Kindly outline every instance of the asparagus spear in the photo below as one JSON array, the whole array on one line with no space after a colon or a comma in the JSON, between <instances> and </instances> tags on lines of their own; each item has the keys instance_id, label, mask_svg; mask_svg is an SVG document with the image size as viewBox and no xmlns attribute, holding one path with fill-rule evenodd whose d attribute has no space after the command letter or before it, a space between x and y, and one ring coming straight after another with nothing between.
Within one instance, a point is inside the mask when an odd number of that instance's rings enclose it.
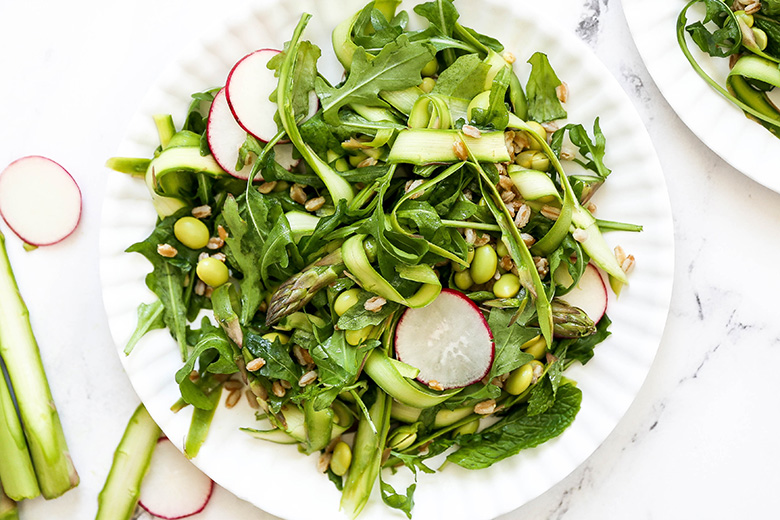
<instances>
[{"instance_id":1,"label":"asparagus spear","mask_svg":"<svg viewBox=\"0 0 780 520\"><path fill-rule=\"evenodd\" d=\"M596 333L596 327L594 323L585 312L578 308L569 305L564 301L558 298L553 298L551 303L553 320L553 330L555 334L564 337L581 337L590 335Z\"/></svg>"},{"instance_id":2,"label":"asparagus spear","mask_svg":"<svg viewBox=\"0 0 780 520\"><path fill-rule=\"evenodd\" d=\"M16 396L21 419L41 493L47 499L59 496L79 484L79 478L70 458L63 430L51 393L30 323L28 311L19 292L6 251L4 236L0 232L0 353L6 365L13 390Z\"/></svg>"},{"instance_id":3,"label":"asparagus spear","mask_svg":"<svg viewBox=\"0 0 780 520\"><path fill-rule=\"evenodd\" d=\"M12 399L2 367L0 365L0 481L5 482L5 492L15 500L38 497L40 492L21 424Z\"/></svg>"},{"instance_id":4,"label":"asparagus spear","mask_svg":"<svg viewBox=\"0 0 780 520\"><path fill-rule=\"evenodd\" d=\"M135 411L128 424L122 439L114 455L113 463L105 484L98 497L98 509L96 520L128 520L132 517L139 499L142 480L146 474L161 431L148 413L144 406L140 405Z\"/></svg>"},{"instance_id":5,"label":"asparagus spear","mask_svg":"<svg viewBox=\"0 0 780 520\"><path fill-rule=\"evenodd\" d=\"M15 502L6 495L3 491L2 483L0 485L0 520L19 520L17 507Z\"/></svg>"},{"instance_id":6,"label":"asparagus spear","mask_svg":"<svg viewBox=\"0 0 780 520\"><path fill-rule=\"evenodd\" d=\"M334 251L295 275L282 284L273 295L269 304L266 319L266 324L270 325L275 323L285 316L297 311L306 305L317 292L337 279L344 270L344 264L342 260L340 248Z\"/></svg>"}]
</instances>

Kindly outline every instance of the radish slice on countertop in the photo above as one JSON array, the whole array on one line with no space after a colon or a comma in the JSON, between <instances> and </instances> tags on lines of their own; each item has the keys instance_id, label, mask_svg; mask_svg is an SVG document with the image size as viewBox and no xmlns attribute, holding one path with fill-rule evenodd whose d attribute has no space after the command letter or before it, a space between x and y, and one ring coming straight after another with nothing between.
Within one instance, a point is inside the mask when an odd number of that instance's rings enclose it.
<instances>
[{"instance_id":1,"label":"radish slice on countertop","mask_svg":"<svg viewBox=\"0 0 780 520\"><path fill-rule=\"evenodd\" d=\"M0 173L0 214L12 231L28 244L39 246L51 245L60 242L71 234L76 228L80 219L82 208L81 191L73 178L62 166L50 159L40 156L28 156L16 160Z\"/></svg>"},{"instance_id":2,"label":"radish slice on countertop","mask_svg":"<svg viewBox=\"0 0 780 520\"><path fill-rule=\"evenodd\" d=\"M489 372L494 356L494 345L492 333L484 316L477 306L461 292L445 288L434 301L425 307L407 309L398 323L395 336L395 350L397 359L420 370L417 379L425 384L446 389L463 387L480 380Z\"/></svg>"},{"instance_id":3,"label":"radish slice on countertop","mask_svg":"<svg viewBox=\"0 0 780 520\"><path fill-rule=\"evenodd\" d=\"M207 136L209 147L217 163L232 176L246 181L251 169L251 165L246 165L240 170L236 169L239 157L239 150L247 138L247 132L237 122L227 102L226 89L222 88L215 96L209 112L207 131ZM258 174L254 180L262 180L262 177Z\"/></svg>"},{"instance_id":4,"label":"radish slice on countertop","mask_svg":"<svg viewBox=\"0 0 780 520\"><path fill-rule=\"evenodd\" d=\"M277 104L269 99L277 86L277 80L273 70L267 68L267 62L281 51L273 49L260 49L245 56L234 65L228 76L225 89L229 105L237 122L249 133L262 141L268 142L279 131L274 119L277 108Z\"/></svg>"},{"instance_id":5,"label":"radish slice on countertop","mask_svg":"<svg viewBox=\"0 0 780 520\"><path fill-rule=\"evenodd\" d=\"M584 311L593 322L597 323L606 312L608 301L608 295L605 283L601 275L598 270L594 265L589 263L586 267L576 287L567 293L558 297L570 305L579 308ZM559 275L556 271L556 279ZM571 283L571 278L569 277L569 283ZM569 276L567 272L564 276Z\"/></svg>"},{"instance_id":6,"label":"radish slice on countertop","mask_svg":"<svg viewBox=\"0 0 780 520\"><path fill-rule=\"evenodd\" d=\"M214 482L199 470L165 437L158 442L152 457L149 470L141 486L139 505L153 516L169 520L185 518L201 512L209 502L214 488Z\"/></svg>"}]
</instances>

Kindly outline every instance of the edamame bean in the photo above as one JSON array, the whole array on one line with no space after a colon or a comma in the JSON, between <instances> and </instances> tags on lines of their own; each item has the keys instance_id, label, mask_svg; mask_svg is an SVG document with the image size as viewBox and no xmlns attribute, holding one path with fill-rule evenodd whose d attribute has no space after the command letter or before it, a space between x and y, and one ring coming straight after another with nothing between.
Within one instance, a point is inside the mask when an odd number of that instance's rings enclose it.
<instances>
[{"instance_id":1,"label":"edamame bean","mask_svg":"<svg viewBox=\"0 0 780 520\"><path fill-rule=\"evenodd\" d=\"M435 57L430 61L422 68L421 73L422 76L431 76L435 75L438 71L438 62Z\"/></svg>"},{"instance_id":2,"label":"edamame bean","mask_svg":"<svg viewBox=\"0 0 780 520\"><path fill-rule=\"evenodd\" d=\"M544 172L549 168L550 162L548 157L543 152L536 150L525 150L516 156L515 162L522 167L537 170Z\"/></svg>"},{"instance_id":3,"label":"edamame bean","mask_svg":"<svg viewBox=\"0 0 780 520\"><path fill-rule=\"evenodd\" d=\"M203 282L212 287L219 287L228 281L229 277L229 271L225 263L217 259L211 257L207 257L199 261L196 268L196 272L198 276Z\"/></svg>"},{"instance_id":4,"label":"edamame bean","mask_svg":"<svg viewBox=\"0 0 780 520\"><path fill-rule=\"evenodd\" d=\"M355 346L362 344L369 336L373 330L373 326L369 325L359 330L349 330L345 331L345 339L348 344Z\"/></svg>"},{"instance_id":5,"label":"edamame bean","mask_svg":"<svg viewBox=\"0 0 780 520\"><path fill-rule=\"evenodd\" d=\"M370 262L375 262L377 254L378 246L377 240L372 236L368 236L363 243L364 250L369 261Z\"/></svg>"},{"instance_id":6,"label":"edamame bean","mask_svg":"<svg viewBox=\"0 0 780 520\"><path fill-rule=\"evenodd\" d=\"M512 372L504 384L504 390L505 390L512 395L518 395L524 392L532 384L534 376L533 371L533 365L530 363L526 363Z\"/></svg>"},{"instance_id":7,"label":"edamame bean","mask_svg":"<svg viewBox=\"0 0 780 520\"><path fill-rule=\"evenodd\" d=\"M504 256L508 256L509 254L508 248L502 240L497 241L496 251L499 258L503 258Z\"/></svg>"},{"instance_id":8,"label":"edamame bean","mask_svg":"<svg viewBox=\"0 0 780 520\"><path fill-rule=\"evenodd\" d=\"M527 125L532 129L534 133L538 135L541 139L546 141L547 133L543 126L539 123L535 121L527 121ZM529 150L541 150L542 146L533 136L529 136Z\"/></svg>"},{"instance_id":9,"label":"edamame bean","mask_svg":"<svg viewBox=\"0 0 780 520\"><path fill-rule=\"evenodd\" d=\"M493 287L493 292L497 298L511 298L517 295L520 289L520 282L518 276L511 273L504 273L495 283Z\"/></svg>"},{"instance_id":10,"label":"edamame bean","mask_svg":"<svg viewBox=\"0 0 780 520\"><path fill-rule=\"evenodd\" d=\"M464 271L458 272L453 276L453 280L457 288L463 291L467 290L473 285L473 281L469 270L465 269Z\"/></svg>"},{"instance_id":11,"label":"edamame bean","mask_svg":"<svg viewBox=\"0 0 780 520\"><path fill-rule=\"evenodd\" d=\"M476 248L473 262L471 264L470 271L471 277L474 283L479 284L485 283L493 277L496 271L498 259L495 251L491 245L487 244Z\"/></svg>"},{"instance_id":12,"label":"edamame bean","mask_svg":"<svg viewBox=\"0 0 780 520\"><path fill-rule=\"evenodd\" d=\"M334 310L338 316L342 316L347 310L357 303L359 298L360 290L358 287L344 291L339 294L334 302L333 307Z\"/></svg>"},{"instance_id":13,"label":"edamame bean","mask_svg":"<svg viewBox=\"0 0 780 520\"><path fill-rule=\"evenodd\" d=\"M546 342L543 337L537 336L533 339L528 341L521 345L521 349L527 353L533 355L536 360L540 359L544 357L547 351L547 347Z\"/></svg>"},{"instance_id":14,"label":"edamame bean","mask_svg":"<svg viewBox=\"0 0 780 520\"><path fill-rule=\"evenodd\" d=\"M330 462L330 467L331 471L338 476L342 476L346 474L351 464L352 458L352 452L350 447L345 441L339 441L334 448Z\"/></svg>"},{"instance_id":15,"label":"edamame bean","mask_svg":"<svg viewBox=\"0 0 780 520\"><path fill-rule=\"evenodd\" d=\"M417 432L416 434L417 427L412 425L408 425L406 426L402 426L397 428L388 441L388 447L397 451L402 451L411 446L417 440Z\"/></svg>"},{"instance_id":16,"label":"edamame bean","mask_svg":"<svg viewBox=\"0 0 780 520\"><path fill-rule=\"evenodd\" d=\"M262 338L267 340L273 343L277 338L282 345L289 343L289 336L276 332L271 332L263 335Z\"/></svg>"},{"instance_id":17,"label":"edamame bean","mask_svg":"<svg viewBox=\"0 0 780 520\"><path fill-rule=\"evenodd\" d=\"M435 86L436 82L437 81L430 77L424 77L419 87L423 92L428 93L432 92L432 91Z\"/></svg>"},{"instance_id":18,"label":"edamame bean","mask_svg":"<svg viewBox=\"0 0 780 520\"><path fill-rule=\"evenodd\" d=\"M201 221L193 217L188 216L178 219L174 225L174 235L182 244L191 249L199 249L205 247L208 243L210 236L207 226Z\"/></svg>"}]
</instances>

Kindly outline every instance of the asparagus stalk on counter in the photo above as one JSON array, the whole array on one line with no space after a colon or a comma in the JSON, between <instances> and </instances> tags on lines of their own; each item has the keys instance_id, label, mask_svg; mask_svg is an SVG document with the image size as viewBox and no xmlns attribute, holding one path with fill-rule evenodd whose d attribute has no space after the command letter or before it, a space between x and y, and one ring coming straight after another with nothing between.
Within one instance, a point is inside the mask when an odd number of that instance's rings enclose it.
<instances>
[{"instance_id":1,"label":"asparagus stalk on counter","mask_svg":"<svg viewBox=\"0 0 780 520\"><path fill-rule=\"evenodd\" d=\"M161 431L142 404L140 405L131 418L114 455L113 463L104 486L98 497L98 509L96 520L129 520L132 516L138 503L142 481L149 468L150 462Z\"/></svg>"},{"instance_id":2,"label":"asparagus stalk on counter","mask_svg":"<svg viewBox=\"0 0 780 520\"><path fill-rule=\"evenodd\" d=\"M21 424L1 365L0 368L0 482L5 482L5 494L17 500L37 497L40 493L38 484ZM0 513L0 519L4 517Z\"/></svg>"},{"instance_id":3,"label":"asparagus stalk on counter","mask_svg":"<svg viewBox=\"0 0 780 520\"><path fill-rule=\"evenodd\" d=\"M28 445L41 493L47 499L57 497L79 484L79 478L69 454L62 426L53 399L30 322L28 311L21 296L6 252L4 236L0 232L0 355L4 361L17 402L22 425Z\"/></svg>"},{"instance_id":4,"label":"asparagus stalk on counter","mask_svg":"<svg viewBox=\"0 0 780 520\"><path fill-rule=\"evenodd\" d=\"M18 512L17 508L16 503L5 494L1 483L0 486L0 520L19 520Z\"/></svg>"}]
</instances>

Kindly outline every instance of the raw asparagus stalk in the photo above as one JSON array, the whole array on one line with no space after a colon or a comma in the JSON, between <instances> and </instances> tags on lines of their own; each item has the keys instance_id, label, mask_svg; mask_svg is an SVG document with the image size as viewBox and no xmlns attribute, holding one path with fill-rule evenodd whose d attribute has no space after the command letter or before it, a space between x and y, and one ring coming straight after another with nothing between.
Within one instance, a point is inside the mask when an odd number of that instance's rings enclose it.
<instances>
[{"instance_id":1,"label":"raw asparagus stalk","mask_svg":"<svg viewBox=\"0 0 780 520\"><path fill-rule=\"evenodd\" d=\"M342 260L340 248L336 250L292 277L281 285L273 295L267 310L266 324L270 325L275 323L285 316L297 311L305 306L317 292L337 279L344 270L344 264Z\"/></svg>"},{"instance_id":2,"label":"raw asparagus stalk","mask_svg":"<svg viewBox=\"0 0 780 520\"><path fill-rule=\"evenodd\" d=\"M1 483L0 486L0 520L19 520L17 507L15 502L11 499L5 494Z\"/></svg>"},{"instance_id":3,"label":"raw asparagus stalk","mask_svg":"<svg viewBox=\"0 0 780 520\"><path fill-rule=\"evenodd\" d=\"M19 292L6 251L4 236L0 232L0 353L6 365L12 387L16 396L21 419L41 493L47 499L57 497L79 484L79 478L70 458L64 434L42 363L39 350L30 323L28 311Z\"/></svg>"},{"instance_id":4,"label":"raw asparagus stalk","mask_svg":"<svg viewBox=\"0 0 780 520\"><path fill-rule=\"evenodd\" d=\"M553 329L555 334L564 337L581 337L590 335L596 333L596 327L594 323L585 312L578 308L569 305L558 298L553 298L552 303Z\"/></svg>"},{"instance_id":5,"label":"raw asparagus stalk","mask_svg":"<svg viewBox=\"0 0 780 520\"><path fill-rule=\"evenodd\" d=\"M382 457L387 435L392 401L388 395L379 389L375 401L371 406L367 417L361 417L353 444L354 448L352 460L343 490L340 506L349 518L355 519L366 505L381 468Z\"/></svg>"},{"instance_id":6,"label":"raw asparagus stalk","mask_svg":"<svg viewBox=\"0 0 780 520\"><path fill-rule=\"evenodd\" d=\"M40 492L21 424L12 399L2 367L0 367L0 482L5 482L5 493L15 500L38 497Z\"/></svg>"},{"instance_id":7,"label":"raw asparagus stalk","mask_svg":"<svg viewBox=\"0 0 780 520\"><path fill-rule=\"evenodd\" d=\"M148 470L161 430L141 404L130 419L122 439L114 455L113 463L105 484L98 497L98 509L96 520L129 520L132 516L138 503L142 481Z\"/></svg>"}]
</instances>

